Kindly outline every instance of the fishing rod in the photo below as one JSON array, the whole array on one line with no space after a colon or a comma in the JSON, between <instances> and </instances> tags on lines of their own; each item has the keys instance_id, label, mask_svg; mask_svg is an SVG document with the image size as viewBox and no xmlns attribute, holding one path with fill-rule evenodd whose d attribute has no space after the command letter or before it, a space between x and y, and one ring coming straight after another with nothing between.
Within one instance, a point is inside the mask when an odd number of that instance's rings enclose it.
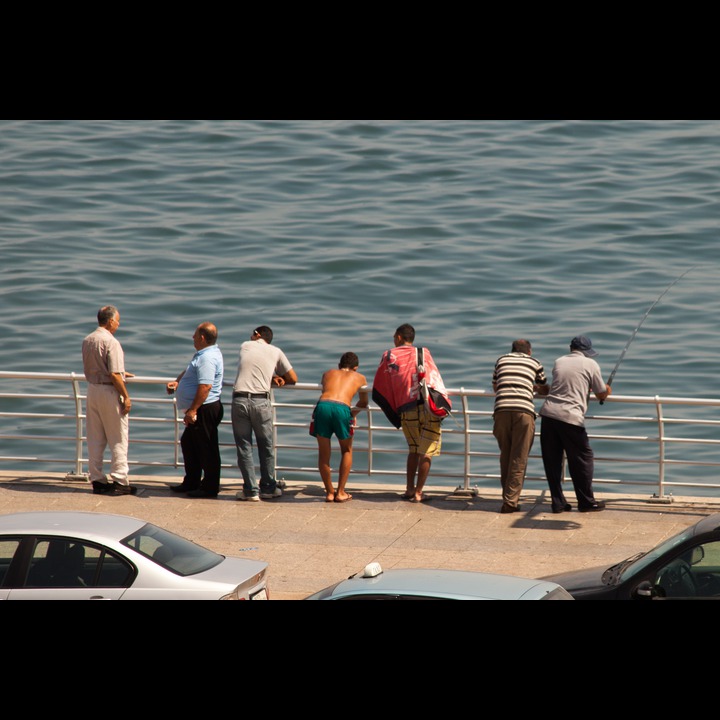
<instances>
[{"instance_id":1,"label":"fishing rod","mask_svg":"<svg viewBox=\"0 0 720 720\"><path fill-rule=\"evenodd\" d=\"M653 309L665 295L676 283L697 266L697 265L690 268L684 272L678 277L668 286L648 309L642 318L640 322L631 335L620 355L615 366L612 371L607 382L607 386L611 386L616 373L629 347L643 323ZM600 405L604 405L604 400L600 401Z\"/></svg>"}]
</instances>

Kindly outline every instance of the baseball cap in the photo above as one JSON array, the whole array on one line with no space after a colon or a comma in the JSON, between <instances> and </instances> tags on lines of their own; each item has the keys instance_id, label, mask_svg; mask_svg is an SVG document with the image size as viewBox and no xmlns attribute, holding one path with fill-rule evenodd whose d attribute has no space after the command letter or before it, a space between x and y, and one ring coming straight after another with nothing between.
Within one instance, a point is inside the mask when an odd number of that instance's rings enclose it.
<instances>
[{"instance_id":1,"label":"baseball cap","mask_svg":"<svg viewBox=\"0 0 720 720\"><path fill-rule=\"evenodd\" d=\"M571 350L579 350L587 357L591 358L597 356L598 352L593 349L591 339L586 336L577 336L571 340L570 346Z\"/></svg>"}]
</instances>

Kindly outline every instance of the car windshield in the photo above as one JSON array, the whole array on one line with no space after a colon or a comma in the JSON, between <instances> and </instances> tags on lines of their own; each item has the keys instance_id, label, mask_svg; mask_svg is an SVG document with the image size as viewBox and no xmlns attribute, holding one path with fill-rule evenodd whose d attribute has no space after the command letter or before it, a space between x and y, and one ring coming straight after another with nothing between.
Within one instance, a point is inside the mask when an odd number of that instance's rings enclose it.
<instances>
[{"instance_id":1,"label":"car windshield","mask_svg":"<svg viewBox=\"0 0 720 720\"><path fill-rule=\"evenodd\" d=\"M646 553L642 553L627 560L617 566L617 576L618 582L626 580L631 578L642 571L659 557L663 555L692 536L695 527L691 527L680 532Z\"/></svg>"},{"instance_id":2,"label":"car windshield","mask_svg":"<svg viewBox=\"0 0 720 720\"><path fill-rule=\"evenodd\" d=\"M209 570L222 562L224 557L193 542L149 523L120 542L152 560L159 565L181 576L189 576Z\"/></svg>"}]
</instances>

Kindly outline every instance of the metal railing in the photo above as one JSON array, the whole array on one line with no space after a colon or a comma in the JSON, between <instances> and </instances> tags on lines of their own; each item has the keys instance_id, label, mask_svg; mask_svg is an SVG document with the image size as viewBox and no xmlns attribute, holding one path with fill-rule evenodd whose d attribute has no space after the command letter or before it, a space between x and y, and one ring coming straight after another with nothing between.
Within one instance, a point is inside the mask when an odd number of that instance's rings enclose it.
<instances>
[{"instance_id":1,"label":"metal railing","mask_svg":"<svg viewBox=\"0 0 720 720\"><path fill-rule=\"evenodd\" d=\"M652 493L653 500L668 501L677 489L690 496L712 496L720 486L716 481L717 447L720 443L719 399L625 396L613 394L601 410L592 400L586 421L595 456L595 486L615 491ZM69 479L87 478L85 415L86 384L83 374L0 372L0 463L14 470L33 464L66 473ZM434 460L431 475L433 485L453 485L456 493L477 494L481 486L499 487L499 455L492 429L494 392L448 388L455 408L451 417L443 422L443 454ZM137 377L128 380L134 400L130 423L130 465L152 475L158 473L176 477L183 466L179 440L184 428L174 397L166 395L165 384L175 378ZM301 383L273 391L277 478L320 481L317 469L317 442L308 433L310 415L321 389L317 384ZM379 407L373 404L359 414L353 449L353 475L363 475L370 479L404 477L407 448L402 434L388 423ZM230 418L230 383L225 383L224 403L226 411L220 430L221 454L225 456L223 480L238 474ZM546 483L537 439L529 459L526 485ZM673 416L669 413L685 413L687 417Z\"/></svg>"}]
</instances>

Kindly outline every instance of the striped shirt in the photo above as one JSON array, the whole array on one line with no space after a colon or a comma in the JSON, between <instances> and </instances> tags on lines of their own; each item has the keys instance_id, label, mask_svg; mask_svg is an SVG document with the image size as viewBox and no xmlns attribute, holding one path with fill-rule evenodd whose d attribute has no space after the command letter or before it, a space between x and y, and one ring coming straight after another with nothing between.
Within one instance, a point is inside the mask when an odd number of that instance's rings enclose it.
<instances>
[{"instance_id":1,"label":"striped shirt","mask_svg":"<svg viewBox=\"0 0 720 720\"><path fill-rule=\"evenodd\" d=\"M494 412L505 411L525 412L529 414L536 415L533 399L534 395L534 385L544 385L548 383L543 367L539 361L533 357L522 353L514 352L502 356L496 361L493 377L493 384L496 392Z\"/></svg>"}]
</instances>

